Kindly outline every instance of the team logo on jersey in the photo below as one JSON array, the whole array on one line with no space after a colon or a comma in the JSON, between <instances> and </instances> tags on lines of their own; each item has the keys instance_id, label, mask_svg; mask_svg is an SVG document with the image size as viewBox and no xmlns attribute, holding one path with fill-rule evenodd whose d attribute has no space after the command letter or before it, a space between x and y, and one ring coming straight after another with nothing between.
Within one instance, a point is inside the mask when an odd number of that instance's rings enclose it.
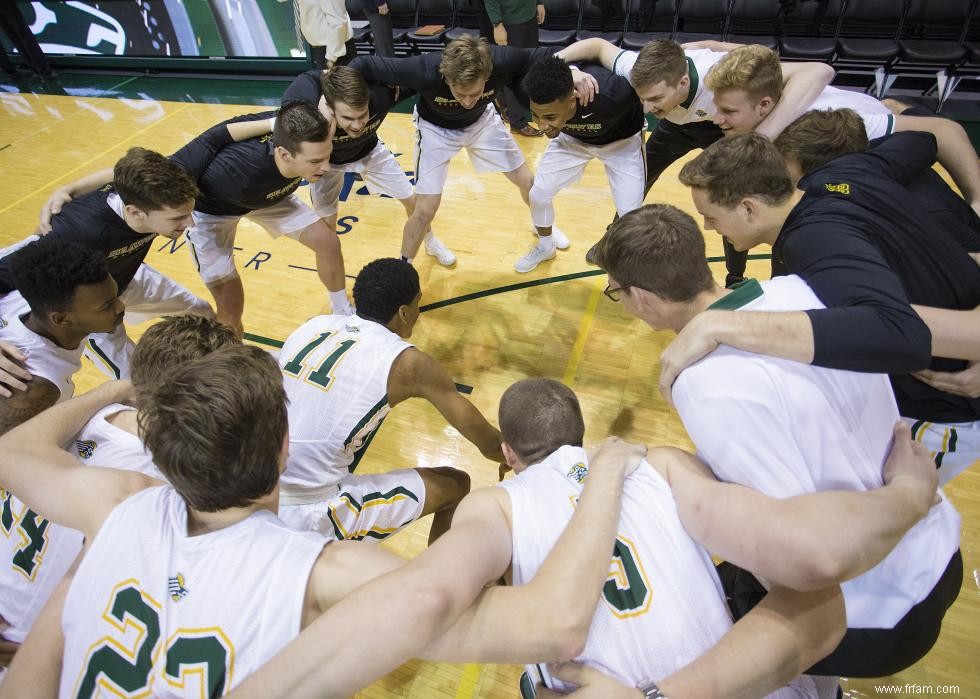
<instances>
[{"instance_id":1,"label":"team logo on jersey","mask_svg":"<svg viewBox=\"0 0 980 699\"><path fill-rule=\"evenodd\" d=\"M701 109L697 109L695 112L696 116L700 118L707 116L707 112L706 111Z\"/></svg>"},{"instance_id":2,"label":"team logo on jersey","mask_svg":"<svg viewBox=\"0 0 980 699\"><path fill-rule=\"evenodd\" d=\"M567 474L568 477L581 484L588 474L588 467L583 463L575 463L570 469Z\"/></svg>"},{"instance_id":3,"label":"team logo on jersey","mask_svg":"<svg viewBox=\"0 0 980 699\"><path fill-rule=\"evenodd\" d=\"M178 602L188 595L188 591L184 585L185 581L184 576L178 572L175 576L168 578L168 591L172 600Z\"/></svg>"},{"instance_id":4,"label":"team logo on jersey","mask_svg":"<svg viewBox=\"0 0 980 699\"><path fill-rule=\"evenodd\" d=\"M75 440L75 446L80 458L85 459L91 458L97 446L97 443L91 440Z\"/></svg>"},{"instance_id":5,"label":"team logo on jersey","mask_svg":"<svg viewBox=\"0 0 980 699\"><path fill-rule=\"evenodd\" d=\"M349 333L359 333L360 329L360 328L354 325L350 324L345 324L345 331Z\"/></svg>"},{"instance_id":6,"label":"team logo on jersey","mask_svg":"<svg viewBox=\"0 0 980 699\"><path fill-rule=\"evenodd\" d=\"M7 321L2 317L0 317L0 329L1 329L7 326Z\"/></svg>"},{"instance_id":7,"label":"team logo on jersey","mask_svg":"<svg viewBox=\"0 0 980 699\"><path fill-rule=\"evenodd\" d=\"M827 191L840 193L846 195L850 194L849 184L845 183L841 184L832 184L828 183L824 185L826 186Z\"/></svg>"}]
</instances>

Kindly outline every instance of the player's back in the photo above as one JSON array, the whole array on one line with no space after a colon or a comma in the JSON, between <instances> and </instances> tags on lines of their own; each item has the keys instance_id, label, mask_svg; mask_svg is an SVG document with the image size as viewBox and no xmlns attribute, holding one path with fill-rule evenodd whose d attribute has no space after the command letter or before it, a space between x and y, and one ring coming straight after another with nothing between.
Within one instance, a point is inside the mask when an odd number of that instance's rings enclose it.
<instances>
[{"instance_id":1,"label":"player's back","mask_svg":"<svg viewBox=\"0 0 980 699\"><path fill-rule=\"evenodd\" d=\"M188 513L184 501L173 488L167 486L141 491L116 507L103 524L74 577L66 599L62 621L65 644L60 696L88 697L103 693L168 697L220 696L266 661L299 632L308 577L323 544L321 536L289 530L272 513L262 509L230 527L195 536L187 536Z\"/></svg>"},{"instance_id":2,"label":"player's back","mask_svg":"<svg viewBox=\"0 0 980 699\"><path fill-rule=\"evenodd\" d=\"M332 485L354 470L364 450L390 410L387 394L387 383L392 364L401 353L412 346L381 324L354 316L325 315L312 318L290 335L279 354L289 404L289 455L282 481L283 490Z\"/></svg>"},{"instance_id":3,"label":"player's back","mask_svg":"<svg viewBox=\"0 0 980 699\"><path fill-rule=\"evenodd\" d=\"M12 494L0 489L0 547L0 615L10 624L3 632L3 637L16 642L23 641L51 593L70 568L82 549L84 538L80 532L51 522L29 508ZM134 409L115 403L98 412L76 436L72 450L86 466L116 468L140 472L158 479L163 478L139 438L112 425L106 418L115 413Z\"/></svg>"},{"instance_id":4,"label":"player's back","mask_svg":"<svg viewBox=\"0 0 980 699\"><path fill-rule=\"evenodd\" d=\"M621 513L609 575L592 622L585 650L576 660L597 668L630 685L667 676L694 660L718 641L733 624L710 555L687 535L678 517L668 483L645 461L624 483ZM534 575L571 518L588 471L586 454L580 447L564 446L542 461L500 485L509 493L512 509L513 553L513 584L526 584ZM776 696L799 696L796 692Z\"/></svg>"}]
</instances>

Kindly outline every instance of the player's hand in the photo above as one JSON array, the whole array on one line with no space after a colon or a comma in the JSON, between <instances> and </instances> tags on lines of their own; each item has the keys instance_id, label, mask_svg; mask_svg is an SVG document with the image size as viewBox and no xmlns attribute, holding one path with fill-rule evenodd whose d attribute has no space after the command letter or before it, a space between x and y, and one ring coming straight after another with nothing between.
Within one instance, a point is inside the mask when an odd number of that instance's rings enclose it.
<instances>
[{"instance_id":1,"label":"player's hand","mask_svg":"<svg viewBox=\"0 0 980 699\"><path fill-rule=\"evenodd\" d=\"M55 190L49 197L42 207L39 217L39 225L36 234L43 235L49 234L52 229L51 220L53 216L61 212L62 208L66 203L70 202L73 198L66 188L62 187Z\"/></svg>"},{"instance_id":2,"label":"player's hand","mask_svg":"<svg viewBox=\"0 0 980 699\"><path fill-rule=\"evenodd\" d=\"M31 373L25 369L23 364L26 358L17 347L9 343L0 341L0 397L10 397L13 391L24 391L27 387L26 382L30 381L32 377Z\"/></svg>"},{"instance_id":3,"label":"player's hand","mask_svg":"<svg viewBox=\"0 0 980 699\"><path fill-rule=\"evenodd\" d=\"M924 370L914 373L914 377L932 387L955 395L971 398L980 398L980 362L972 362L964 369L957 372L944 372L929 370Z\"/></svg>"},{"instance_id":4,"label":"player's hand","mask_svg":"<svg viewBox=\"0 0 980 699\"><path fill-rule=\"evenodd\" d=\"M590 471L595 469L620 468L624 470L624 476L630 474L635 471L646 456L647 449L645 445L627 442L614 436L609 436L589 455Z\"/></svg>"},{"instance_id":5,"label":"player's hand","mask_svg":"<svg viewBox=\"0 0 980 699\"><path fill-rule=\"evenodd\" d=\"M502 46L507 46L507 30L503 24L498 24L493 27L493 35L495 44Z\"/></svg>"},{"instance_id":6,"label":"player's hand","mask_svg":"<svg viewBox=\"0 0 980 699\"><path fill-rule=\"evenodd\" d=\"M388 5L389 4L385 3L378 6L378 14L383 16L387 15L389 11Z\"/></svg>"},{"instance_id":7,"label":"player's hand","mask_svg":"<svg viewBox=\"0 0 980 699\"><path fill-rule=\"evenodd\" d=\"M661 371L659 383L659 390L667 402L672 405L672 386L678 375L685 369L699 360L718 347L719 343L714 339L712 324L715 319L715 312L705 311L693 318L661 354Z\"/></svg>"},{"instance_id":8,"label":"player's hand","mask_svg":"<svg viewBox=\"0 0 980 699\"><path fill-rule=\"evenodd\" d=\"M563 663L549 668L552 676L570 684L578 685L578 689L570 694L559 694L540 685L536 687L537 692L536 696L540 699L557 699L561 697L576 697L580 699L642 699L642 694L638 689L624 685L613 678L595 669L574 663Z\"/></svg>"},{"instance_id":9,"label":"player's hand","mask_svg":"<svg viewBox=\"0 0 980 699\"><path fill-rule=\"evenodd\" d=\"M580 105L584 106L590 104L593 100L598 90L598 84L596 79L591 75L580 70L572 70L573 83L575 95Z\"/></svg>"},{"instance_id":10,"label":"player's hand","mask_svg":"<svg viewBox=\"0 0 980 699\"><path fill-rule=\"evenodd\" d=\"M537 4L536 8L537 14L537 24L541 26L544 22L546 17L546 10L544 4Z\"/></svg>"},{"instance_id":11,"label":"player's hand","mask_svg":"<svg viewBox=\"0 0 980 699\"><path fill-rule=\"evenodd\" d=\"M925 446L912 440L909 426L900 421L895 426L893 444L883 468L883 480L886 486L903 489L914 501L924 516L932 505L937 504L940 500L938 493L939 480L936 465Z\"/></svg>"},{"instance_id":12,"label":"player's hand","mask_svg":"<svg viewBox=\"0 0 980 699\"><path fill-rule=\"evenodd\" d=\"M0 615L0 667L8 667L12 661L13 657L19 648L20 644L4 639L3 634L6 630L10 628L10 624Z\"/></svg>"}]
</instances>

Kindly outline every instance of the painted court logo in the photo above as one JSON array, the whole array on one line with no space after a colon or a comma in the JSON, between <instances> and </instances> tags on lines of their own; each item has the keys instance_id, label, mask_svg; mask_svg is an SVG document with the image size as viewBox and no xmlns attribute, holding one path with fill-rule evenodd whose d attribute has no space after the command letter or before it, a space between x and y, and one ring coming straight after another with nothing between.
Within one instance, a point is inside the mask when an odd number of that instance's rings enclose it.
<instances>
[{"instance_id":1,"label":"painted court logo","mask_svg":"<svg viewBox=\"0 0 980 699\"><path fill-rule=\"evenodd\" d=\"M185 586L185 580L183 575L178 572L175 576L168 578L168 592L171 598L174 602L178 602L188 595L188 591Z\"/></svg>"}]
</instances>

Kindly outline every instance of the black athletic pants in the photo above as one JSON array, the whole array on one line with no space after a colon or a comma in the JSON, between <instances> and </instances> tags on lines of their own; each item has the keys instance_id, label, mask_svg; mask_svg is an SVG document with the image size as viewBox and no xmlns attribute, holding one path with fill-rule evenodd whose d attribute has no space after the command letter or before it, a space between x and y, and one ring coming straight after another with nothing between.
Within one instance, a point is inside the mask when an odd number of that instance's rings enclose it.
<instances>
[{"instance_id":1,"label":"black athletic pants","mask_svg":"<svg viewBox=\"0 0 980 699\"><path fill-rule=\"evenodd\" d=\"M723 131L711 121L694 122L681 125L662 119L646 141L647 177L645 187L646 195L665 169L692 150L705 148L723 137ZM730 276L743 277L746 269L747 252L736 251L727 240L723 240L727 271Z\"/></svg>"},{"instance_id":2,"label":"black athletic pants","mask_svg":"<svg viewBox=\"0 0 980 699\"><path fill-rule=\"evenodd\" d=\"M377 11L377 7L373 5L373 9L365 11L366 17L370 25L373 42L375 49L375 55L383 57L394 57L393 32L390 10L388 14L382 15Z\"/></svg>"},{"instance_id":3,"label":"black athletic pants","mask_svg":"<svg viewBox=\"0 0 980 699\"><path fill-rule=\"evenodd\" d=\"M537 48L539 36L536 15L526 22L518 24L504 24L507 34L507 45L520 48ZM528 110L516 97L510 84L504 90L504 103L511 128L518 130L528 126L529 116Z\"/></svg>"},{"instance_id":4,"label":"black athletic pants","mask_svg":"<svg viewBox=\"0 0 980 699\"><path fill-rule=\"evenodd\" d=\"M950 560L942 576L927 597L917 604L891 629L848 628L841 643L832 653L809 669L805 674L871 678L892 675L912 665L926 655L938 639L944 614L956 599L961 589L963 577L963 561L958 549ZM730 608L736 621L743 616L765 596L766 590L751 573L723 561L717 568Z\"/></svg>"}]
</instances>

